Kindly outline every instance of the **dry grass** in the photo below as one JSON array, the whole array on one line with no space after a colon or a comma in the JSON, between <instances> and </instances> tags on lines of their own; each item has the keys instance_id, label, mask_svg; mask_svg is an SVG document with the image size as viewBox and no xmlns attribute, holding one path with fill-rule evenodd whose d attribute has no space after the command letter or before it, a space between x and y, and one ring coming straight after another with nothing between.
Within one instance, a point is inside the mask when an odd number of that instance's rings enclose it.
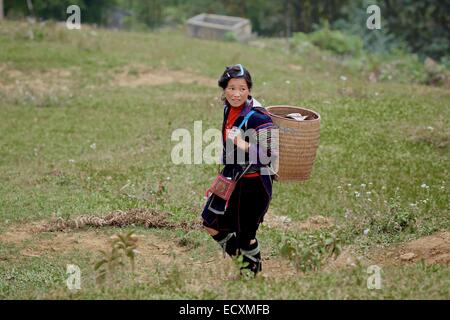
<instances>
[{"instance_id":1,"label":"dry grass","mask_svg":"<svg viewBox=\"0 0 450 320\"><path fill-rule=\"evenodd\" d=\"M81 229L87 227L93 227L98 228L110 226L120 227L131 226L144 226L147 228L164 228L189 230L198 229L202 226L199 222L195 223L181 222L177 223L169 222L168 219L171 214L167 212L163 212L152 209L143 209L137 208L126 211L119 210L112 212L107 215L102 217L90 215L83 215L72 219L54 218L50 221L42 225L39 231L44 232L66 231L72 229Z\"/></svg>"}]
</instances>

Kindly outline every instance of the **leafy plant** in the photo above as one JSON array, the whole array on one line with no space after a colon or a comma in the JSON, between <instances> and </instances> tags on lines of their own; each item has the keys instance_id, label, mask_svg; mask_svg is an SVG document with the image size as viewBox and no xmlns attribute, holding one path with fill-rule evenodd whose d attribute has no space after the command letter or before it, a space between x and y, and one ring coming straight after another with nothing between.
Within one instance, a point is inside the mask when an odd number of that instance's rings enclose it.
<instances>
[{"instance_id":1,"label":"leafy plant","mask_svg":"<svg viewBox=\"0 0 450 320\"><path fill-rule=\"evenodd\" d=\"M133 230L126 234L118 234L111 237L111 250L108 252L100 250L102 257L95 265L94 270L97 271L97 282L103 285L108 277L112 279L118 270L125 267L125 259L129 260L132 273L134 273L135 267L135 258L137 251L137 239Z\"/></svg>"},{"instance_id":2,"label":"leafy plant","mask_svg":"<svg viewBox=\"0 0 450 320\"><path fill-rule=\"evenodd\" d=\"M224 40L228 42L233 42L237 41L237 40L236 36L234 32L229 31L224 34Z\"/></svg>"},{"instance_id":3,"label":"leafy plant","mask_svg":"<svg viewBox=\"0 0 450 320\"><path fill-rule=\"evenodd\" d=\"M280 250L281 255L288 258L298 270L303 272L320 270L319 269L327 259L331 257L337 257L341 251L341 239L334 234L323 231L320 231L314 234L310 234L301 239L297 239L293 237L287 237L282 244Z\"/></svg>"}]
</instances>

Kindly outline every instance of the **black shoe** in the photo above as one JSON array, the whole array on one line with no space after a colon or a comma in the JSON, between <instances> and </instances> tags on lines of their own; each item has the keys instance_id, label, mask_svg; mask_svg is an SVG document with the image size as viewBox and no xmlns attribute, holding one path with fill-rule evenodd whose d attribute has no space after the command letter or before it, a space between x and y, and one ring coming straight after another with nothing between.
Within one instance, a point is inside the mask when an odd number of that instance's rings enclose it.
<instances>
[{"instance_id":1,"label":"black shoe","mask_svg":"<svg viewBox=\"0 0 450 320\"><path fill-rule=\"evenodd\" d=\"M262 271L262 264L260 251L258 242L256 240L256 242L250 245L246 248L245 249L241 248L240 251L243 256L243 262L245 266L241 267L241 273L242 275L242 271L246 269L252 272L254 272L253 273L255 277L257 273Z\"/></svg>"}]
</instances>

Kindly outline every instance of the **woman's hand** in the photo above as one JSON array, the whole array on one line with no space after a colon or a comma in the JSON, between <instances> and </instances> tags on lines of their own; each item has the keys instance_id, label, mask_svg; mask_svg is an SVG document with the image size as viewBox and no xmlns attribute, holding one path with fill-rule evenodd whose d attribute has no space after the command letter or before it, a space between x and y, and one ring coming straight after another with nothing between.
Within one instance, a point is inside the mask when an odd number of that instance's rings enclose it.
<instances>
[{"instance_id":1,"label":"woman's hand","mask_svg":"<svg viewBox=\"0 0 450 320\"><path fill-rule=\"evenodd\" d=\"M233 128L231 129L230 129L228 134L228 138L231 139L236 146L246 152L248 152L249 147L249 143L248 143L242 138L241 134L241 130L237 128Z\"/></svg>"},{"instance_id":2,"label":"woman's hand","mask_svg":"<svg viewBox=\"0 0 450 320\"><path fill-rule=\"evenodd\" d=\"M237 135L233 141L236 146L242 150L246 152L248 152L249 148L249 143L244 140L239 133L238 137Z\"/></svg>"}]
</instances>

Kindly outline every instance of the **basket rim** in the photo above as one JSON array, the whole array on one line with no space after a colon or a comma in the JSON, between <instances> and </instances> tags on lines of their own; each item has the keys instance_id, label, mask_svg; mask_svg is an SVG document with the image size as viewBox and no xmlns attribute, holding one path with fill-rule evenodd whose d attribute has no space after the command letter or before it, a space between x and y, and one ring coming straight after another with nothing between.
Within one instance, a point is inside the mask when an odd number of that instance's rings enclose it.
<instances>
[{"instance_id":1,"label":"basket rim","mask_svg":"<svg viewBox=\"0 0 450 320\"><path fill-rule=\"evenodd\" d=\"M282 107L287 107L292 108L305 110L311 112L316 115L317 115L317 119L307 120L305 121L312 122L320 121L321 117L319 113L313 110L306 108L297 106L287 105L270 105L272 106L267 106L266 109L272 118L273 117L274 117L288 121L292 121L297 123L300 122L294 119L291 119L277 115L271 113L270 110L275 108Z\"/></svg>"}]
</instances>

